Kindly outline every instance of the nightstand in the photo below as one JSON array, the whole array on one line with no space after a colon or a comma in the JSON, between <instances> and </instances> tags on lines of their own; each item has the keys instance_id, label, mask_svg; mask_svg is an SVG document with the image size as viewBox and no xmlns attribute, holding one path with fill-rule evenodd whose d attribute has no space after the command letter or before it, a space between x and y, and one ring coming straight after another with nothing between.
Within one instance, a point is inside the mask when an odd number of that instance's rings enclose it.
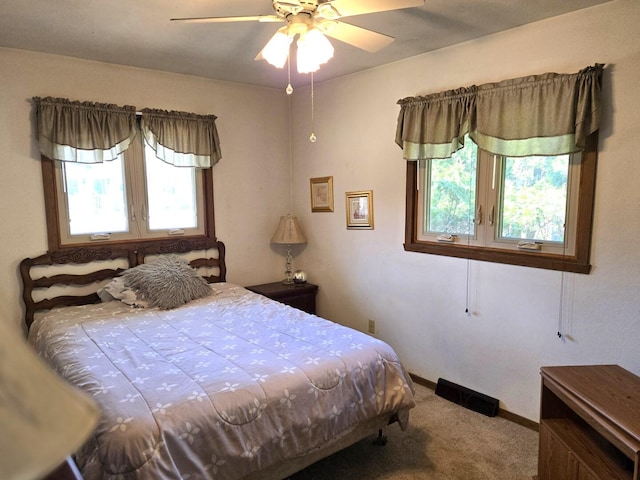
<instances>
[{"instance_id":1,"label":"nightstand","mask_svg":"<svg viewBox=\"0 0 640 480\"><path fill-rule=\"evenodd\" d=\"M263 284L244 287L249 290L285 304L312 314L316 314L316 304L315 300L318 288L318 286L310 283L298 284L284 284L280 282Z\"/></svg>"}]
</instances>

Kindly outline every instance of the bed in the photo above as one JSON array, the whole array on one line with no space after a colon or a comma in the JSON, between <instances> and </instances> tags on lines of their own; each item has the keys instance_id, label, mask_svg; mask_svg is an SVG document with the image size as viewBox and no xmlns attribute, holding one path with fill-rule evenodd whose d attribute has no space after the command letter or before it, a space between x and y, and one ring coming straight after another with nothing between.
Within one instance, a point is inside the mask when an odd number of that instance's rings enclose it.
<instances>
[{"instance_id":1,"label":"bed","mask_svg":"<svg viewBox=\"0 0 640 480\"><path fill-rule=\"evenodd\" d=\"M392 348L378 339L274 301L226 281L225 248L221 242L182 240L135 249L85 248L46 254L20 262L29 339L38 352L63 378L92 395L103 412L97 429L73 458L86 479L201 479L282 479L396 421L403 430L414 402L412 383ZM174 294L170 283L184 274L204 278L207 292L170 306L154 300L133 280L143 271L156 275L179 264L181 273L160 274L162 288L152 281L153 290Z\"/></svg>"}]
</instances>

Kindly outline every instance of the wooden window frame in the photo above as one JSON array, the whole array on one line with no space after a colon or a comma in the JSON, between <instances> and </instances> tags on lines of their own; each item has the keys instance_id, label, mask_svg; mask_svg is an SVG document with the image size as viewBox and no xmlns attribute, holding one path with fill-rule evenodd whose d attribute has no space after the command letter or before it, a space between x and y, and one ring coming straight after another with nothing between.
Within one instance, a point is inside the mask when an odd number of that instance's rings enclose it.
<instances>
[{"instance_id":1,"label":"wooden window frame","mask_svg":"<svg viewBox=\"0 0 640 480\"><path fill-rule=\"evenodd\" d=\"M491 247L457 244L447 244L418 240L418 231L420 224L418 217L418 181L417 177L418 161L407 161L406 179L405 241L403 246L406 251L456 257L491 262L587 274L591 271L590 257L593 223L593 215L595 196L595 185L597 165L598 136L596 132L587 138L586 147L582 154L579 185L575 251L573 255L559 255L534 252L509 250Z\"/></svg>"},{"instance_id":2,"label":"wooden window frame","mask_svg":"<svg viewBox=\"0 0 640 480\"><path fill-rule=\"evenodd\" d=\"M50 253L67 249L88 248L102 248L106 245L113 247L125 246L129 248L136 249L153 244L158 245L176 243L177 237L156 238L124 240L114 240L86 243L63 244L60 230L59 217L59 200L56 186L55 161L41 155L41 160L47 230L48 249ZM206 244L216 241L215 232L215 222L213 192L213 175L212 168L202 169L202 187L204 215L204 233L199 235L183 235L180 239L190 240L203 239L207 240Z\"/></svg>"}]
</instances>

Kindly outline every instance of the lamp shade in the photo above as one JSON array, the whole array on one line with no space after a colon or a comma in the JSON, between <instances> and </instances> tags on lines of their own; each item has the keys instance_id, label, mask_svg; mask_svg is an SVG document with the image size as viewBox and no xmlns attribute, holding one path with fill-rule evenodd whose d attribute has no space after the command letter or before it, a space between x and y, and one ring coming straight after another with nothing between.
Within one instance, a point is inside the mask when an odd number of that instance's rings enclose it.
<instances>
[{"instance_id":1,"label":"lamp shade","mask_svg":"<svg viewBox=\"0 0 640 480\"><path fill-rule=\"evenodd\" d=\"M272 243L279 244L293 245L296 244L305 244L307 241L297 221L296 217L289 215L285 216L281 216L277 229L271 240Z\"/></svg>"},{"instance_id":2,"label":"lamp shade","mask_svg":"<svg viewBox=\"0 0 640 480\"><path fill-rule=\"evenodd\" d=\"M287 33L286 27L281 27L265 46L261 52L262 57L269 63L277 68L283 68L288 58L290 45L292 41L293 37L289 36Z\"/></svg>"},{"instance_id":3,"label":"lamp shade","mask_svg":"<svg viewBox=\"0 0 640 480\"><path fill-rule=\"evenodd\" d=\"M17 332L7 326L8 322L3 317L0 321L0 423L2 430L0 437L0 477L15 480L41 478L61 464L69 455L77 450L91 433L98 421L100 413L92 398L67 384L45 364Z\"/></svg>"},{"instance_id":4,"label":"lamp shade","mask_svg":"<svg viewBox=\"0 0 640 480\"><path fill-rule=\"evenodd\" d=\"M305 33L301 34L297 42L298 47L297 56L298 73L309 73L317 71L319 67L333 57L334 49L328 39L316 28L311 28Z\"/></svg>"}]
</instances>

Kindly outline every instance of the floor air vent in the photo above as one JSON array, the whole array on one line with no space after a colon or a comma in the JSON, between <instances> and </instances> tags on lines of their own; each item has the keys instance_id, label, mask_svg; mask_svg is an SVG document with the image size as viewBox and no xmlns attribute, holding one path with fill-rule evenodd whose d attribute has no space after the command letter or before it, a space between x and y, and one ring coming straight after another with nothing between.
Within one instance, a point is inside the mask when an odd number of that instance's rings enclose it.
<instances>
[{"instance_id":1,"label":"floor air vent","mask_svg":"<svg viewBox=\"0 0 640 480\"><path fill-rule=\"evenodd\" d=\"M439 378L436 386L435 393L439 396L471 410L481 413L490 417L497 416L499 408L499 400L441 378Z\"/></svg>"}]
</instances>

